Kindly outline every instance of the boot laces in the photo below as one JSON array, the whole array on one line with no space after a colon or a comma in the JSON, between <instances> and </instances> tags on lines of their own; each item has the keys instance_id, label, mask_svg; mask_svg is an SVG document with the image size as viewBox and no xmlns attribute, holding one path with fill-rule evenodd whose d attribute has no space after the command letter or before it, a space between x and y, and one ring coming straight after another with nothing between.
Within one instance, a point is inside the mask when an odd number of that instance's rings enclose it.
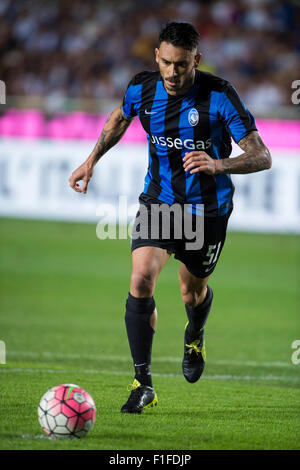
<instances>
[{"instance_id":1,"label":"boot laces","mask_svg":"<svg viewBox=\"0 0 300 470\"><path fill-rule=\"evenodd\" d=\"M199 348L200 340L196 340L189 344L185 344L187 345L185 346L189 348L188 353L191 354L194 352L198 355L201 353L201 349Z\"/></svg>"}]
</instances>

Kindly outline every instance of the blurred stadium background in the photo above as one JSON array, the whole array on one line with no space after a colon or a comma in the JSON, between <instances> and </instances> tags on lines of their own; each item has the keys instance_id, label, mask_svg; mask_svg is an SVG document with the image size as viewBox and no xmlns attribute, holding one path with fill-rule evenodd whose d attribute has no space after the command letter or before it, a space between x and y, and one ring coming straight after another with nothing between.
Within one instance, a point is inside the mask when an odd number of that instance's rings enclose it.
<instances>
[{"instance_id":1,"label":"blurred stadium background","mask_svg":"<svg viewBox=\"0 0 300 470\"><path fill-rule=\"evenodd\" d=\"M56 0L0 0L0 79L5 85L6 95L0 95L0 281L0 337L7 345L7 365L0 370L9 380L0 381L2 424L0 435L3 448L40 448L49 444L37 439L36 404L43 393L54 384L67 381L87 387L102 410L92 440L77 445L106 448L215 448L299 448L299 367L291 363L291 343L299 337L300 146L300 6L297 0L178 1L160 0ZM176 287L178 264L170 262L162 273L156 295L162 312L155 344L154 371L162 397L159 426L149 418L146 440L143 421L137 424L119 422L119 407L126 395L122 375L130 373L130 359L123 321L124 300L128 291L130 267L129 241L107 240L101 244L96 237L96 225L108 206L117 207L120 196L126 196L128 218L134 216L147 165L147 140L136 118L122 140L99 163L86 195L77 194L69 188L68 179L74 169L86 159L99 136L107 115L120 101L132 75L144 69L155 69L154 50L160 28L168 20L190 21L197 27L201 35L202 69L230 80L256 119L259 130L273 157L273 167L270 171L248 175L233 175L235 209L230 220L228 242L212 283L218 293L207 333L209 362L201 386L190 391L182 379L180 367L182 332L184 323L182 305ZM195 429L193 418L197 415L205 424ZM234 144L232 156L242 151ZM209 412L203 414L203 398ZM169 409L175 410L170 420Z\"/></svg>"},{"instance_id":2,"label":"blurred stadium background","mask_svg":"<svg viewBox=\"0 0 300 470\"><path fill-rule=\"evenodd\" d=\"M238 88L241 95L257 116L282 117L295 116L295 111L291 105L291 82L300 77L299 52L299 2L278 0L198 1L143 0L139 2L128 0L101 0L97 1L83 0L45 0L42 5L35 0L2 0L0 8L1 31L0 44L2 57L1 64L1 79L7 83L8 105L25 108L32 107L42 109L47 112L80 110L100 112L112 108L111 102L118 101L123 96L124 88L133 75L139 71L153 69L153 52L161 25L169 19L189 21L196 25L202 37L201 47L205 56L201 67L233 82Z\"/></svg>"}]
</instances>

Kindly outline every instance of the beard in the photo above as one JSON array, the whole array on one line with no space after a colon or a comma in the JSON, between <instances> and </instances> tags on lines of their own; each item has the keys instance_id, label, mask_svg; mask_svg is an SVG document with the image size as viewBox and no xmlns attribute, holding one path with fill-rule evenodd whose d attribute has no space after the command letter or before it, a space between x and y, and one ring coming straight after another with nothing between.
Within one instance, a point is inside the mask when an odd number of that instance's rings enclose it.
<instances>
[{"instance_id":1,"label":"beard","mask_svg":"<svg viewBox=\"0 0 300 470\"><path fill-rule=\"evenodd\" d=\"M163 77L163 79L164 85L166 89L174 94L178 93L179 94L184 94L193 84L195 75L193 70L191 73L186 76L182 77Z\"/></svg>"}]
</instances>

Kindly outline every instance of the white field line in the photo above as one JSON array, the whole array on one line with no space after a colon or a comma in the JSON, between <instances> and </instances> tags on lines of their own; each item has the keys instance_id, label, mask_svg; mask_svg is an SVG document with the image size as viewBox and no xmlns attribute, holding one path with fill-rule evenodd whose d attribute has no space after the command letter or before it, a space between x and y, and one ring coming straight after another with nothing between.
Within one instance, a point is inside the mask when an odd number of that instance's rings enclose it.
<instances>
[{"instance_id":1,"label":"white field line","mask_svg":"<svg viewBox=\"0 0 300 470\"><path fill-rule=\"evenodd\" d=\"M46 435L47 434L42 435L42 434L37 435L27 434L19 434L18 437L20 437L24 439L35 439L40 440L38 439L47 440L51 440L52 442L52 438L51 437Z\"/></svg>"},{"instance_id":2,"label":"white field line","mask_svg":"<svg viewBox=\"0 0 300 470\"><path fill-rule=\"evenodd\" d=\"M76 375L81 374L108 375L127 376L131 377L131 372L115 371L103 370L89 369L91 370L81 369L71 370L65 369L48 369L40 368L36 369L30 368L12 368L0 367L0 373L27 373L66 374ZM202 379L223 380L258 381L256 380L271 381L282 381L286 382L291 381L296 382L300 382L299 377L290 377L269 375L265 376L251 375L237 375L227 374L223 375L219 374L210 375L204 374ZM183 375L179 374L152 373L152 377L170 377L183 379Z\"/></svg>"},{"instance_id":3,"label":"white field line","mask_svg":"<svg viewBox=\"0 0 300 470\"><path fill-rule=\"evenodd\" d=\"M99 360L122 362L127 362L132 360L129 356L120 356L100 355L64 353L43 352L21 351L11 350L13 351L7 351L7 357L11 356L16 357L40 358L57 359L75 359ZM265 362L251 361L235 360L209 360L209 364L220 365L231 365L255 367L285 367L292 368L296 366L291 363L281 361ZM177 357L164 356L160 357L153 357L152 362L164 362L177 363L182 361L182 357Z\"/></svg>"}]
</instances>

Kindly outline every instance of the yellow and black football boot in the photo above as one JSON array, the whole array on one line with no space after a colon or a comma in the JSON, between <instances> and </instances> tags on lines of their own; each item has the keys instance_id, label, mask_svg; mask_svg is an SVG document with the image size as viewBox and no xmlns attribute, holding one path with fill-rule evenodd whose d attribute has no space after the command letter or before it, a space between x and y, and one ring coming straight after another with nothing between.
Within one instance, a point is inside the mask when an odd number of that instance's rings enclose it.
<instances>
[{"instance_id":1,"label":"yellow and black football boot","mask_svg":"<svg viewBox=\"0 0 300 470\"><path fill-rule=\"evenodd\" d=\"M136 379L134 379L133 384L128 387L128 391L132 391L126 403L122 406L121 411L123 413L136 413L141 414L143 410L149 407L153 407L157 405L158 401L157 396L153 388L149 386L140 384L140 382Z\"/></svg>"},{"instance_id":2,"label":"yellow and black football boot","mask_svg":"<svg viewBox=\"0 0 300 470\"><path fill-rule=\"evenodd\" d=\"M192 335L189 331L188 325L189 323L188 321L185 328L184 343L184 355L182 363L182 368L184 377L188 382L193 383L199 380L203 372L205 365L206 356L204 336L204 329L200 330L196 335Z\"/></svg>"}]
</instances>

